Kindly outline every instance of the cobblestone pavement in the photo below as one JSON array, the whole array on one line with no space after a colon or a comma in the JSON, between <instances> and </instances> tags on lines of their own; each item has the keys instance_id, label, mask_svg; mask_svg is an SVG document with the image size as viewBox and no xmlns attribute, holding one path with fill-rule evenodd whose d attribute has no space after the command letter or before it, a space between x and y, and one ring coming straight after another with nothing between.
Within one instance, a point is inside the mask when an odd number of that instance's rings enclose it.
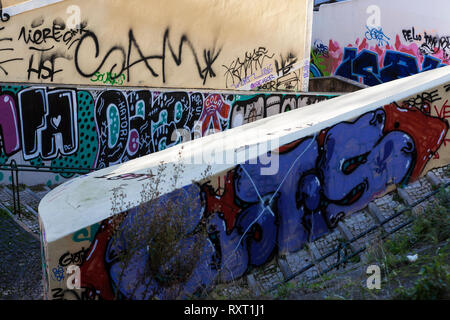
<instances>
[{"instance_id":1,"label":"cobblestone pavement","mask_svg":"<svg viewBox=\"0 0 450 320\"><path fill-rule=\"evenodd\" d=\"M40 245L40 241L34 236L19 225L9 214L4 211L0 211L0 299L29 300L43 299L42 267Z\"/></svg>"},{"instance_id":2,"label":"cobblestone pavement","mask_svg":"<svg viewBox=\"0 0 450 320\"><path fill-rule=\"evenodd\" d=\"M250 291L253 296L263 295L287 278L297 283L310 280L331 267L345 251L335 253L319 262L316 261L343 243L356 237L375 225L379 224L399 211L425 196L439 185L450 182L450 165L446 167L432 170L426 176L403 188L399 188L392 192L371 202L366 208L349 215L329 234L307 245L300 251L284 256L278 256L264 266L251 272L245 277L225 286L218 292L219 296L238 297L244 291ZM50 189L44 186L40 189L34 189L24 188L20 193L22 216L12 218L12 192L6 186L0 186L0 299L43 299L42 266L37 215L37 207L40 200ZM379 232L372 232L367 234L351 244L346 250L350 253L355 252L378 237ZM404 216L399 216L383 226L384 231L390 232L408 219ZM433 197L422 204L415 207L414 211L433 201ZM358 261L351 261L346 265L350 268L357 265ZM304 268L309 268L304 272L298 275L296 273ZM364 254L359 257L364 260ZM219 288L226 284L219 284Z\"/></svg>"}]
</instances>

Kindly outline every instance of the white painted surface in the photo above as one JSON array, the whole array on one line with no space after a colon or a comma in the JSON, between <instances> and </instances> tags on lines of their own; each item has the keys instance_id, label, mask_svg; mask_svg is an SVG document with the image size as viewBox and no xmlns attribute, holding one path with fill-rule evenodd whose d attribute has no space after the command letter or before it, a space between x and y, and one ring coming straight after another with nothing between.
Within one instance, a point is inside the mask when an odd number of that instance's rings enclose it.
<instances>
[{"instance_id":1,"label":"white painted surface","mask_svg":"<svg viewBox=\"0 0 450 320\"><path fill-rule=\"evenodd\" d=\"M117 175L125 173L146 173L148 169L155 169L161 161L171 164L177 162L179 151L184 147L184 153L189 152L196 154L202 150L211 152L221 141L230 149L235 151L246 145L256 144L272 139L279 139L280 146L318 132L323 129L343 121L351 119L382 106L443 84L450 82L450 66L448 66L359 91L313 105L281 114L196 140L172 147L163 151L95 172L86 176L76 178L56 188L44 197L39 206L39 214L45 229L46 241L51 242L105 219L113 214L111 204L112 188L122 187L126 194L124 210L138 205L142 188L145 181L128 180L124 181L118 180L112 181L94 178L112 173ZM199 181L207 165L187 165L184 173L179 181L179 187L189 185L193 181ZM230 168L234 165L212 165L211 175ZM160 190L162 194L172 191L170 182L160 183ZM268 135L260 135L261 129L272 130Z\"/></svg>"}]
</instances>

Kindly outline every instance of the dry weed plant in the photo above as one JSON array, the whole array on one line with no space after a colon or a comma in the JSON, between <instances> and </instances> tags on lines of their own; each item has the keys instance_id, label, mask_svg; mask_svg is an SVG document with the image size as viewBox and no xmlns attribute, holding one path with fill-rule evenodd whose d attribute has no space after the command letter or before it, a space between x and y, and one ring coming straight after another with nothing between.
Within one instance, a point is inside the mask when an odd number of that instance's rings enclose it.
<instances>
[{"instance_id":1,"label":"dry weed plant","mask_svg":"<svg viewBox=\"0 0 450 320\"><path fill-rule=\"evenodd\" d=\"M161 294L165 297L171 299L179 298L183 293L183 285L191 276L201 257L208 236L203 216L204 203L199 185L193 181L191 187L179 187L178 184L185 171L185 167L181 161L182 147L178 155L178 161L168 164L161 162L155 170L148 170L149 180L142 185L140 204L132 215L130 210L124 213L125 204L123 200L126 196L125 190L118 188L113 191L112 203L114 216L110 223L112 224L111 245L120 248L115 254L115 260L120 266L121 271L115 284L115 298L142 299L157 299ZM145 268L136 268L135 259L141 255L146 255ZM162 185L170 184L169 189L174 190L168 194L163 194L160 190ZM210 165L202 174L201 180L205 180L210 174ZM122 291L125 286L127 294L124 296ZM135 272L130 279L130 269Z\"/></svg>"}]
</instances>

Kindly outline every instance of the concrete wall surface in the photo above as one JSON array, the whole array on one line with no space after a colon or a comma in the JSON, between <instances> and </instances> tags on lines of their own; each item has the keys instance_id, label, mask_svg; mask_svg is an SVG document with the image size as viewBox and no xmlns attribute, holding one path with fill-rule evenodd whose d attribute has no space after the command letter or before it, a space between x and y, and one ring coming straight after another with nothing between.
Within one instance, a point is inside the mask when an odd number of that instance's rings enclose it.
<instances>
[{"instance_id":1,"label":"concrete wall surface","mask_svg":"<svg viewBox=\"0 0 450 320\"><path fill-rule=\"evenodd\" d=\"M448 102L450 98L450 67L443 67L379 85L264 119L191 141L74 179L51 191L40 203L39 210L43 246L45 253L46 292L49 299L112 299L116 289L123 298L139 299L188 297L202 289L211 287L217 281L229 281L243 276L251 268L262 266L275 255L295 252L305 244L332 231L343 217L365 207L368 202L400 185L416 180L432 168L449 164ZM178 204L172 217L186 217L186 239L178 245L178 257L198 238L202 239L198 258L189 273L174 279L165 279L164 272L175 267L176 259L165 263L157 277L148 276L154 244L139 219L154 219L158 212L166 212L174 202ZM70 266L80 267L81 289L68 288L65 277ZM133 235L149 239L133 244ZM131 252L126 263L117 257ZM430 103L422 98L432 96L434 101ZM201 230L207 234L207 238L200 238ZM119 231L113 242L114 229ZM184 171L177 171L182 164Z\"/></svg>"},{"instance_id":2,"label":"concrete wall surface","mask_svg":"<svg viewBox=\"0 0 450 320\"><path fill-rule=\"evenodd\" d=\"M155 152L176 144L329 98L328 94L287 96L276 90L296 92L308 90L308 67L312 20L312 0L289 0L280 5L267 0L257 2L229 0L178 0L174 1L142 0L125 1L91 0L11 0L3 2L0 23L1 43L0 52L0 165L15 161L20 165L30 165L35 168L50 167L54 173L20 173L20 183L55 185L73 177L73 173L58 173L59 168L102 168ZM9 183L11 179L9 172L0 171L0 183ZM255 90L272 92L272 96L258 95Z\"/></svg>"}]
</instances>

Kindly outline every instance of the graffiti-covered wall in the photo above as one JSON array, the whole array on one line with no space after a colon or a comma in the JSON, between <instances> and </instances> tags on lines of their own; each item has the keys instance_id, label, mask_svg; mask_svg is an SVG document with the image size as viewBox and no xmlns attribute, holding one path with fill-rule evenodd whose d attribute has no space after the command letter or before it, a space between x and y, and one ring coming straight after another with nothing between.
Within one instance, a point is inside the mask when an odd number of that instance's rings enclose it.
<instances>
[{"instance_id":1,"label":"graffiti-covered wall","mask_svg":"<svg viewBox=\"0 0 450 320\"><path fill-rule=\"evenodd\" d=\"M342 76L371 86L401 78L450 64L450 24L445 14L450 10L450 3L445 0L426 1L416 0L398 0L394 1L384 0L373 1L369 0L354 0L352 1L322 5L319 11L314 12L313 30L311 56L311 73L313 77L335 75Z\"/></svg>"},{"instance_id":2,"label":"graffiti-covered wall","mask_svg":"<svg viewBox=\"0 0 450 320\"><path fill-rule=\"evenodd\" d=\"M290 81L287 90L296 91L308 91L308 67L313 5L312 0L286 1L277 5L273 1L205 0L197 1L175 0L122 0L118 1L102 0L45 0L37 2L47 6L33 8L32 2L9 7L0 12L0 32L1 36L0 57L0 81L87 85L144 86L176 88L250 90L282 77L290 71L296 70L300 76ZM9 1L8 5L18 3Z\"/></svg>"},{"instance_id":3,"label":"graffiti-covered wall","mask_svg":"<svg viewBox=\"0 0 450 320\"><path fill-rule=\"evenodd\" d=\"M19 164L33 165L37 168L44 166L52 167L56 173L63 168L103 168L165 149L176 144L251 122L273 115L302 107L330 98L328 95L252 94L201 92L137 90L64 88L40 86L11 86L4 84L0 87L0 165L14 160ZM44 183L50 185L59 183L75 174L29 174L21 173L21 183L34 184ZM0 183L8 183L9 175L0 173Z\"/></svg>"},{"instance_id":4,"label":"graffiti-covered wall","mask_svg":"<svg viewBox=\"0 0 450 320\"><path fill-rule=\"evenodd\" d=\"M364 90L320 103L321 111L312 112L312 106L262 120L261 124L274 126L264 137L258 135L258 123L217 134L184 144L200 154L205 148L218 149L222 138L227 141L237 135L236 151L252 144L255 138L263 140L277 135L281 137L311 128L308 134L293 139L281 140L279 148L227 167L215 164L207 179L200 179L202 166L192 167L184 173L179 190L162 184L158 186L159 197L147 206L136 207L132 202L145 203L139 196L151 189L151 174L145 174L145 168L155 168L159 161L176 162L177 146L127 164L78 178L56 189L43 199L39 208L46 252L48 295L49 299L112 299L117 289L122 298L145 299L149 298L172 299L178 295L188 297L202 289L211 287L217 281L227 281L241 277L249 271L268 262L277 254L288 254L301 249L303 245L332 231L343 217L365 207L367 203L396 186L408 183L425 174L429 169L449 163L447 107L450 96L448 71L446 82L384 105L367 107L364 112L359 111L397 90L411 91L411 87L432 81L426 77L412 79L392 87L381 86L379 91L368 93ZM148 270L151 245L148 241L137 244L130 239L142 226L136 225L137 217L150 217L171 203L177 203L181 198L186 197L185 207L190 216L187 243L194 240L198 232L207 232L198 261L190 274L181 280L168 282L163 279L146 276L144 270ZM81 290L72 290L66 286L68 265L80 267ZM130 209L119 211L111 219L111 200L116 200L121 193L125 198L123 206ZM320 126L328 113L337 118L342 109L349 110L344 120L339 120L328 126ZM277 155L277 170L269 174L264 173L268 155ZM84 222L85 227L78 230L61 225L73 216L78 226L83 218L95 223ZM130 250L130 245L136 249L126 262L117 258ZM111 236L119 224L121 232L113 242ZM430 105L420 97L432 96L434 102ZM67 212L59 214L62 206ZM171 268L170 263L160 268ZM99 220L102 209L104 218Z\"/></svg>"}]
</instances>

